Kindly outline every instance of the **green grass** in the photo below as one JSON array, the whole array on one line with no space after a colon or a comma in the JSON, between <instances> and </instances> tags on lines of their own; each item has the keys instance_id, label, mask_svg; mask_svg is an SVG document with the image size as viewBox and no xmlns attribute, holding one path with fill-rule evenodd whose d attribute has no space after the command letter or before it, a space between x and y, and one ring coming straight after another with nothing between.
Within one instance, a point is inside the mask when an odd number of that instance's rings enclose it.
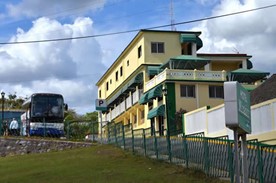
<instances>
[{"instance_id":1,"label":"green grass","mask_svg":"<svg viewBox=\"0 0 276 183\"><path fill-rule=\"evenodd\" d=\"M4 157L0 158L0 182L3 183L59 183L99 183L103 182L114 183L118 182L123 183L145 183L164 183L171 182L175 183L180 182L184 183L219 182L223 182L216 179L207 178L201 173L197 171L187 170L182 167L159 161L139 156L135 156L130 153L109 145L96 145L92 147L40 154L33 154Z\"/></svg>"}]
</instances>

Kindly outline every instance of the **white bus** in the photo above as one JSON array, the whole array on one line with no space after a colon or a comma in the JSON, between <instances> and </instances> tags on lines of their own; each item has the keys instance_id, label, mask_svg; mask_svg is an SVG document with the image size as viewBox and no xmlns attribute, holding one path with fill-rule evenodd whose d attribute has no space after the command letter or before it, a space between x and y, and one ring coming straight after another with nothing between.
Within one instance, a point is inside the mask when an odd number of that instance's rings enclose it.
<instances>
[{"instance_id":1,"label":"white bus","mask_svg":"<svg viewBox=\"0 0 276 183\"><path fill-rule=\"evenodd\" d=\"M23 107L26 112L21 115L22 127L22 135L33 136L44 136L59 137L64 136L64 111L67 110L67 106L64 102L63 96L59 94L49 93L35 93L23 103Z\"/></svg>"}]
</instances>

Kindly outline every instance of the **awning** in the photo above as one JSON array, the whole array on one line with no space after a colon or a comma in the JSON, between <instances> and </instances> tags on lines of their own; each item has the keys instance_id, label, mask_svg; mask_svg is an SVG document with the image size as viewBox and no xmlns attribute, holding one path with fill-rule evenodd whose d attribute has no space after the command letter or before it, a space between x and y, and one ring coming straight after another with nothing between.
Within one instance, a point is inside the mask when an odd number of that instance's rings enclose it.
<instances>
[{"instance_id":1,"label":"awning","mask_svg":"<svg viewBox=\"0 0 276 183\"><path fill-rule=\"evenodd\" d=\"M136 85L143 83L143 72L142 72L138 74L127 83L126 85L128 88L133 86Z\"/></svg>"},{"instance_id":2,"label":"awning","mask_svg":"<svg viewBox=\"0 0 276 183\"><path fill-rule=\"evenodd\" d=\"M237 81L241 83L250 83L255 82L259 80L265 79L270 73L269 72L265 72L253 70L245 69L236 69L238 70L231 71L229 75L229 80L232 81Z\"/></svg>"},{"instance_id":3,"label":"awning","mask_svg":"<svg viewBox=\"0 0 276 183\"><path fill-rule=\"evenodd\" d=\"M107 102L108 106L109 105L116 102L118 100L130 91L134 91L136 89L135 87L140 84L143 83L143 72L142 72L138 74L134 77L121 88L121 90L120 90L110 98Z\"/></svg>"},{"instance_id":4,"label":"awning","mask_svg":"<svg viewBox=\"0 0 276 183\"><path fill-rule=\"evenodd\" d=\"M183 43L192 43L190 42L196 43L197 47L197 50L201 48L203 46L203 42L202 41L199 37L194 34L181 34L180 37L180 42Z\"/></svg>"},{"instance_id":5,"label":"awning","mask_svg":"<svg viewBox=\"0 0 276 183\"><path fill-rule=\"evenodd\" d=\"M253 67L253 66L252 62L248 59L247 60L247 69L252 69Z\"/></svg>"},{"instance_id":6,"label":"awning","mask_svg":"<svg viewBox=\"0 0 276 183\"><path fill-rule=\"evenodd\" d=\"M160 66L148 66L147 71L148 69L148 75L151 76L158 75L160 72Z\"/></svg>"},{"instance_id":7,"label":"awning","mask_svg":"<svg viewBox=\"0 0 276 183\"><path fill-rule=\"evenodd\" d=\"M157 107L152 109L153 110L150 110L148 114L147 119L150 119L157 116L165 116L165 105L161 105Z\"/></svg>"},{"instance_id":8,"label":"awning","mask_svg":"<svg viewBox=\"0 0 276 183\"><path fill-rule=\"evenodd\" d=\"M109 105L116 102L116 101L120 99L121 91L119 91L108 100L107 101L107 105Z\"/></svg>"},{"instance_id":9,"label":"awning","mask_svg":"<svg viewBox=\"0 0 276 183\"><path fill-rule=\"evenodd\" d=\"M162 85L160 85L152 89L148 92L148 100L158 97L161 97L162 95Z\"/></svg>"},{"instance_id":10,"label":"awning","mask_svg":"<svg viewBox=\"0 0 276 183\"><path fill-rule=\"evenodd\" d=\"M144 93L146 94L143 94L139 101L139 104L144 104L148 102L148 93Z\"/></svg>"},{"instance_id":11,"label":"awning","mask_svg":"<svg viewBox=\"0 0 276 183\"><path fill-rule=\"evenodd\" d=\"M188 70L199 69L203 67L210 62L210 60L203 58L190 55L181 55L176 57L170 58L170 60L168 62L160 66L161 69L169 68L170 69L186 69Z\"/></svg>"},{"instance_id":12,"label":"awning","mask_svg":"<svg viewBox=\"0 0 276 183\"><path fill-rule=\"evenodd\" d=\"M142 82L143 84L143 72L142 72L138 74L128 82L124 86L121 90L122 95L123 94L127 94L130 91L135 91L137 85L141 84Z\"/></svg>"}]
</instances>

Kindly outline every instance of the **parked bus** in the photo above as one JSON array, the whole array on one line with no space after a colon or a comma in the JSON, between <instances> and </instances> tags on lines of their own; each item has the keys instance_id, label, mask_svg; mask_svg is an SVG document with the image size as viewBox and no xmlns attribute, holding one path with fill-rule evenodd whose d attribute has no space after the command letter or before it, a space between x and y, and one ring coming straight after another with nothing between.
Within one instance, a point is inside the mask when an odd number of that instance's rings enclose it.
<instances>
[{"instance_id":1,"label":"parked bus","mask_svg":"<svg viewBox=\"0 0 276 183\"><path fill-rule=\"evenodd\" d=\"M52 136L59 137L64 136L64 111L67 110L67 106L64 102L63 96L59 94L47 93L36 93L31 95L23 104L23 108L25 109L25 113L21 114L22 128L22 135L27 136Z\"/></svg>"}]
</instances>

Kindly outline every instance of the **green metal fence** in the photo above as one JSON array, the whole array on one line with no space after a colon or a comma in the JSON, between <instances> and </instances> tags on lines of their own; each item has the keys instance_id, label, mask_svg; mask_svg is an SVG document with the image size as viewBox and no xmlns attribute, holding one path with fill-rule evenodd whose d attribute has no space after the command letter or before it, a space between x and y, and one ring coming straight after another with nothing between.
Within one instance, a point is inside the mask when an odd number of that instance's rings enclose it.
<instances>
[{"instance_id":1,"label":"green metal fence","mask_svg":"<svg viewBox=\"0 0 276 183\"><path fill-rule=\"evenodd\" d=\"M98 122L96 122L88 120L83 120L81 121L68 121L64 122L64 137L68 140L76 140L81 141L85 140L92 141L98 141ZM115 133L114 135L116 135Z\"/></svg>"},{"instance_id":2,"label":"green metal fence","mask_svg":"<svg viewBox=\"0 0 276 183\"><path fill-rule=\"evenodd\" d=\"M120 122L119 124L109 123L107 126L107 132L108 143L117 145L136 154L143 155L152 158L163 160L190 168L204 171L208 176L229 178L234 183L234 164L233 160L234 146L234 141L227 138L229 137L218 137L214 138L204 137L204 133L200 133L188 135L168 136L165 130L164 134L153 130L152 128L135 130L130 129L129 126L123 126ZM276 182L276 146L263 144L255 140L253 141L248 141L248 152L249 174L249 181L253 183L258 182L262 183L269 182Z\"/></svg>"}]
</instances>

